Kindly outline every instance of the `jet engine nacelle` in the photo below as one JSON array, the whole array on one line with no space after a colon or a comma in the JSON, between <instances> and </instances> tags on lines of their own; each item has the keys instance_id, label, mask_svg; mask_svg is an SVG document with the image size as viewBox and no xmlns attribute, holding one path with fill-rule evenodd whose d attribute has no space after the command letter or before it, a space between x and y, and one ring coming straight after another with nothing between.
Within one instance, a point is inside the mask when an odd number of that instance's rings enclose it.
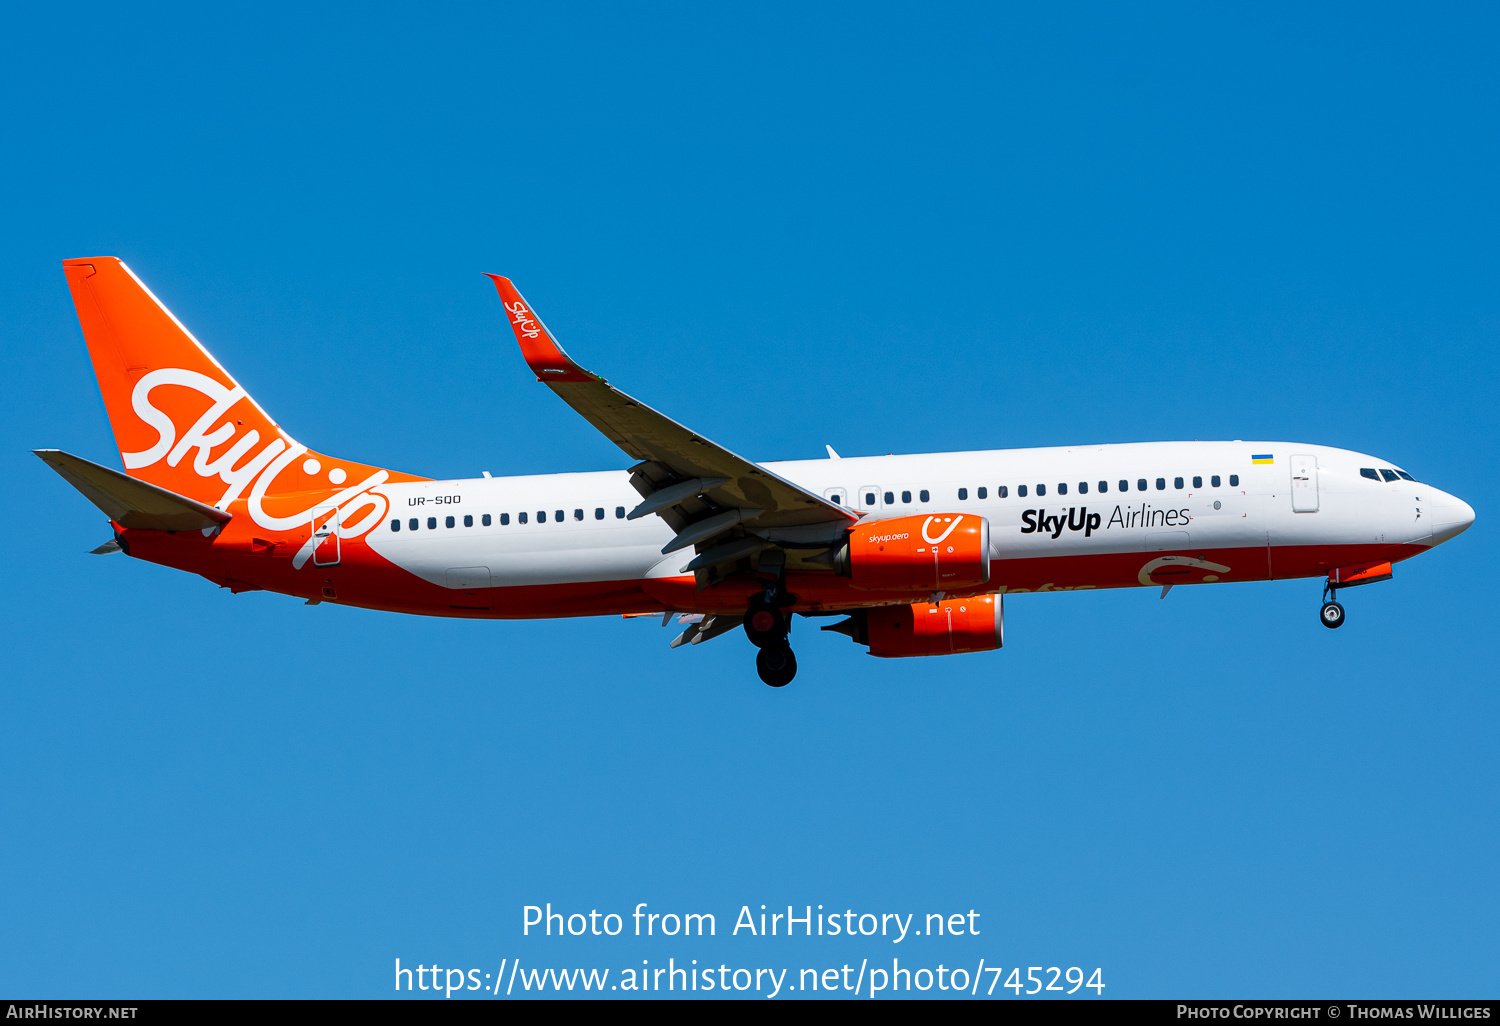
<instances>
[{"instance_id":1,"label":"jet engine nacelle","mask_svg":"<svg viewBox=\"0 0 1500 1026\"><path fill-rule=\"evenodd\" d=\"M1003 598L999 595L981 595L972 597L856 611L848 621L822 629L847 634L857 643L867 645L871 655L888 658L943 655L996 650L1003 646Z\"/></svg>"},{"instance_id":2,"label":"jet engine nacelle","mask_svg":"<svg viewBox=\"0 0 1500 1026\"><path fill-rule=\"evenodd\" d=\"M910 516L860 523L850 530L846 544L840 551L837 564L839 572L850 578L852 587L868 590L908 590L934 593L984 585L990 578L988 519L974 514L944 514Z\"/></svg>"}]
</instances>

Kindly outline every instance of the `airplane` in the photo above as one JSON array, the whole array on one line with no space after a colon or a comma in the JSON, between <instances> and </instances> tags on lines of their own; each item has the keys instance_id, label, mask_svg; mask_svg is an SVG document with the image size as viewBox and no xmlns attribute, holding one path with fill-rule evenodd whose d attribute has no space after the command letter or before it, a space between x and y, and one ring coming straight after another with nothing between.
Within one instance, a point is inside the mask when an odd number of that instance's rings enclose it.
<instances>
[{"instance_id":1,"label":"airplane","mask_svg":"<svg viewBox=\"0 0 1500 1026\"><path fill-rule=\"evenodd\" d=\"M891 658L982 652L1002 648L1006 595L1132 587L1171 590L1174 586L1324 577L1320 623L1336 629L1346 620L1339 592L1392 578L1394 565L1459 535L1473 523L1474 509L1385 459L1322 445L1266 441L1158 442L839 458L760 463L741 457L629 396L573 361L508 278L489 274L529 370L631 458L626 470L437 480L317 453L282 429L117 257L93 257L63 263L124 472L55 449L33 451L108 517L114 537L98 548L199 574L234 593L259 590L377 610L478 619L676 615L685 628L670 646L698 644L741 628L755 648L758 674L767 685L784 687L797 673L789 638L795 618L844 617L821 628L846 635L874 656Z\"/></svg>"}]
</instances>

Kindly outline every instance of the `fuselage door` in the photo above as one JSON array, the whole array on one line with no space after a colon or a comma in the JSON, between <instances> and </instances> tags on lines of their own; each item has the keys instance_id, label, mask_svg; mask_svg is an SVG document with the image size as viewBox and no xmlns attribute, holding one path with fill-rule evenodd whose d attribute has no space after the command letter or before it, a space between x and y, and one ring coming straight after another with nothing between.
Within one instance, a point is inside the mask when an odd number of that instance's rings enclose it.
<instances>
[{"instance_id":1,"label":"fuselage door","mask_svg":"<svg viewBox=\"0 0 1500 1026\"><path fill-rule=\"evenodd\" d=\"M850 508L863 511L872 511L880 509L880 487L875 485L865 485L860 487L852 497Z\"/></svg>"},{"instance_id":2,"label":"fuselage door","mask_svg":"<svg viewBox=\"0 0 1500 1026\"><path fill-rule=\"evenodd\" d=\"M1310 454L1292 454L1290 458L1292 507L1294 512L1316 512L1319 508L1319 501L1317 477L1317 461L1315 456Z\"/></svg>"},{"instance_id":3,"label":"fuselage door","mask_svg":"<svg viewBox=\"0 0 1500 1026\"><path fill-rule=\"evenodd\" d=\"M337 507L319 507L314 510L312 524L312 531L315 544L313 554L314 566L336 566L340 560L340 553L338 511Z\"/></svg>"},{"instance_id":4,"label":"fuselage door","mask_svg":"<svg viewBox=\"0 0 1500 1026\"><path fill-rule=\"evenodd\" d=\"M846 508L851 508L854 506L853 497L844 487L832 487L825 490L823 494L826 499L833 504L842 506Z\"/></svg>"}]
</instances>

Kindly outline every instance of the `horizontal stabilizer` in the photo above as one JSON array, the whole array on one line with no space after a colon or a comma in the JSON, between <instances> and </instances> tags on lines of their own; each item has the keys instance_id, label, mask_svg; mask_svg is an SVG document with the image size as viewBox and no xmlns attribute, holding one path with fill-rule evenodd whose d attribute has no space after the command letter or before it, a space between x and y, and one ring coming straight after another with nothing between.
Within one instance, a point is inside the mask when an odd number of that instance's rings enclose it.
<instances>
[{"instance_id":1,"label":"horizontal stabilizer","mask_svg":"<svg viewBox=\"0 0 1500 1026\"><path fill-rule=\"evenodd\" d=\"M123 473L61 451L44 449L33 452L115 522L124 528L175 531L187 531L213 528L230 521L230 514L165 489L131 477Z\"/></svg>"}]
</instances>

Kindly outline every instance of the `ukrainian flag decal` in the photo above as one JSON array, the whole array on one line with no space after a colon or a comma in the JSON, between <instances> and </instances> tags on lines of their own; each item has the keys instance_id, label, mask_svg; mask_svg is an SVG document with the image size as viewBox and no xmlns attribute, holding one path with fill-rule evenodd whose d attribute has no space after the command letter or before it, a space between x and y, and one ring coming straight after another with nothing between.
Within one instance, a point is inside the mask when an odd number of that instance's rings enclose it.
<instances>
[{"instance_id":1,"label":"ukrainian flag decal","mask_svg":"<svg viewBox=\"0 0 1500 1026\"><path fill-rule=\"evenodd\" d=\"M1274 463L1274 457L1270 454L1252 454L1251 459L1253 465L1269 465Z\"/></svg>"}]
</instances>

